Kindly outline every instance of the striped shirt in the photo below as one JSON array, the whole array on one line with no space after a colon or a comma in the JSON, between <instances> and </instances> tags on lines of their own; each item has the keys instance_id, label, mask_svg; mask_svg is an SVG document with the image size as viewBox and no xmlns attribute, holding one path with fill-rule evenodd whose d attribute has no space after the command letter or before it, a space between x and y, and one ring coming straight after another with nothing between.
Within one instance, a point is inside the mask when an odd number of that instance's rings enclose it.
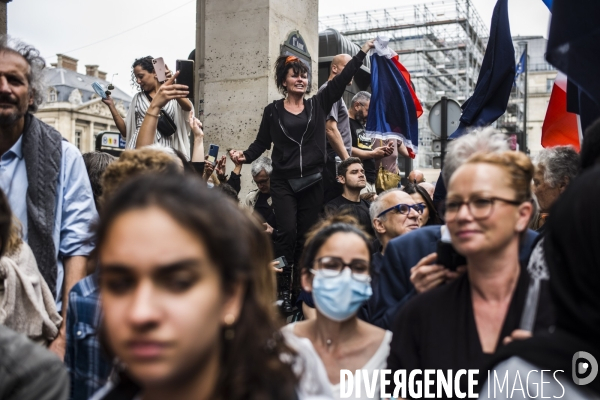
<instances>
[{"instance_id":1,"label":"striped shirt","mask_svg":"<svg viewBox=\"0 0 600 400\"><path fill-rule=\"evenodd\" d=\"M150 103L148 99L144 94L137 97L135 105L135 123L136 127L132 138L128 145L130 149L135 149L138 135ZM176 135L172 135L169 137L162 137L160 133L157 129L156 133L155 142L165 147L173 148ZM171 100L161 109L164 111L175 121L175 109L178 105L175 100Z\"/></svg>"}]
</instances>

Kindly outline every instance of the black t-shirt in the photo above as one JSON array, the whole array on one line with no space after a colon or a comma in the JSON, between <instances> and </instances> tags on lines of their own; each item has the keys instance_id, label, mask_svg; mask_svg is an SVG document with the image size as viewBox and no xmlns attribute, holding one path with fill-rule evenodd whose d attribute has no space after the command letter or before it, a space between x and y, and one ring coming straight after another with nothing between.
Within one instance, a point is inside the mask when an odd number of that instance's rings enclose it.
<instances>
[{"instance_id":1,"label":"black t-shirt","mask_svg":"<svg viewBox=\"0 0 600 400\"><path fill-rule=\"evenodd\" d=\"M258 213L269 225L275 229L277 229L277 226L275 216L272 205L268 203L271 196L268 192L267 194L260 192L258 195L257 200L254 207L254 211Z\"/></svg>"},{"instance_id":2,"label":"black t-shirt","mask_svg":"<svg viewBox=\"0 0 600 400\"><path fill-rule=\"evenodd\" d=\"M354 119L350 118L349 117L352 140L352 147L367 151L372 151L372 148L374 139L366 136L364 126ZM376 179L375 159L371 158L372 159L362 160L363 165L367 182L374 184Z\"/></svg>"},{"instance_id":3,"label":"black t-shirt","mask_svg":"<svg viewBox=\"0 0 600 400\"><path fill-rule=\"evenodd\" d=\"M358 202L351 201L342 196L338 196L325 205L325 211L327 212L351 210L349 212L356 218L368 234L374 236L374 232L372 226L369 213L369 209L370 203L362 199Z\"/></svg>"},{"instance_id":4,"label":"black t-shirt","mask_svg":"<svg viewBox=\"0 0 600 400\"><path fill-rule=\"evenodd\" d=\"M282 121L285 128L290 137L298 142L301 142L302 137L307 128L308 120L308 115L306 106L303 111L297 115L294 114L287 111L284 106L284 111L282 114Z\"/></svg>"}]
</instances>

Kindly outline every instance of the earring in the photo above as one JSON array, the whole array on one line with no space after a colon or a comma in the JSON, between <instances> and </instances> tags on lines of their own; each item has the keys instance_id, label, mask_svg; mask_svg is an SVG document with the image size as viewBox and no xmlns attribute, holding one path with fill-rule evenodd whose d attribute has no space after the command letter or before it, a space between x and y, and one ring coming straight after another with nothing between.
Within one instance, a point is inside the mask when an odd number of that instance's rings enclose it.
<instances>
[{"instance_id":1,"label":"earring","mask_svg":"<svg viewBox=\"0 0 600 400\"><path fill-rule=\"evenodd\" d=\"M224 331L224 336L225 340L232 340L235 336L235 332L233 328L233 324L235 323L235 316L232 314L226 314L224 318L224 322L226 326L225 330Z\"/></svg>"}]
</instances>

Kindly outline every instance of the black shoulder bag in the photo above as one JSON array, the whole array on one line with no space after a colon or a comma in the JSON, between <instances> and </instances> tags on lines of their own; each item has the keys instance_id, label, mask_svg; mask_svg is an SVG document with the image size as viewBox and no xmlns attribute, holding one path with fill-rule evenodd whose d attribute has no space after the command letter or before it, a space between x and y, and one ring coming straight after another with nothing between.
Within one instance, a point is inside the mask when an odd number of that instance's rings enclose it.
<instances>
[{"instance_id":1,"label":"black shoulder bag","mask_svg":"<svg viewBox=\"0 0 600 400\"><path fill-rule=\"evenodd\" d=\"M169 137L173 135L177 131L177 127L175 123L171 117L161 108L159 115L157 126L158 131L162 137ZM151 103L152 99L148 93L144 91L144 93Z\"/></svg>"}]
</instances>

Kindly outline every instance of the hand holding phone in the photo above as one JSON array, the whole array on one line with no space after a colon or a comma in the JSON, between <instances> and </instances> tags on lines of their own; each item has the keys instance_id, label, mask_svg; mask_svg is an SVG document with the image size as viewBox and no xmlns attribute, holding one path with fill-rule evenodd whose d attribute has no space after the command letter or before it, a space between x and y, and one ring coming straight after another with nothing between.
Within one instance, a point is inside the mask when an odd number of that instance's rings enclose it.
<instances>
[{"instance_id":1,"label":"hand holding phone","mask_svg":"<svg viewBox=\"0 0 600 400\"><path fill-rule=\"evenodd\" d=\"M281 256L272 261L273 264L277 262L279 264L274 265L274 268L281 269L287 266L287 261L285 257L286 256Z\"/></svg>"},{"instance_id":2,"label":"hand holding phone","mask_svg":"<svg viewBox=\"0 0 600 400\"><path fill-rule=\"evenodd\" d=\"M194 61L190 60L176 60L176 69L179 73L176 80L176 84L186 85L188 88L188 93L187 97L191 99L194 88Z\"/></svg>"},{"instance_id":3,"label":"hand holding phone","mask_svg":"<svg viewBox=\"0 0 600 400\"><path fill-rule=\"evenodd\" d=\"M467 264L466 258L458 253L453 247L451 242L447 242L440 240L437 243L437 263L444 266L447 270L454 271L459 267Z\"/></svg>"},{"instance_id":4,"label":"hand holding phone","mask_svg":"<svg viewBox=\"0 0 600 400\"><path fill-rule=\"evenodd\" d=\"M214 144L210 144L209 149L208 155L207 162L210 162L213 166L216 164L216 160L218 156L219 148L219 146Z\"/></svg>"}]
</instances>

